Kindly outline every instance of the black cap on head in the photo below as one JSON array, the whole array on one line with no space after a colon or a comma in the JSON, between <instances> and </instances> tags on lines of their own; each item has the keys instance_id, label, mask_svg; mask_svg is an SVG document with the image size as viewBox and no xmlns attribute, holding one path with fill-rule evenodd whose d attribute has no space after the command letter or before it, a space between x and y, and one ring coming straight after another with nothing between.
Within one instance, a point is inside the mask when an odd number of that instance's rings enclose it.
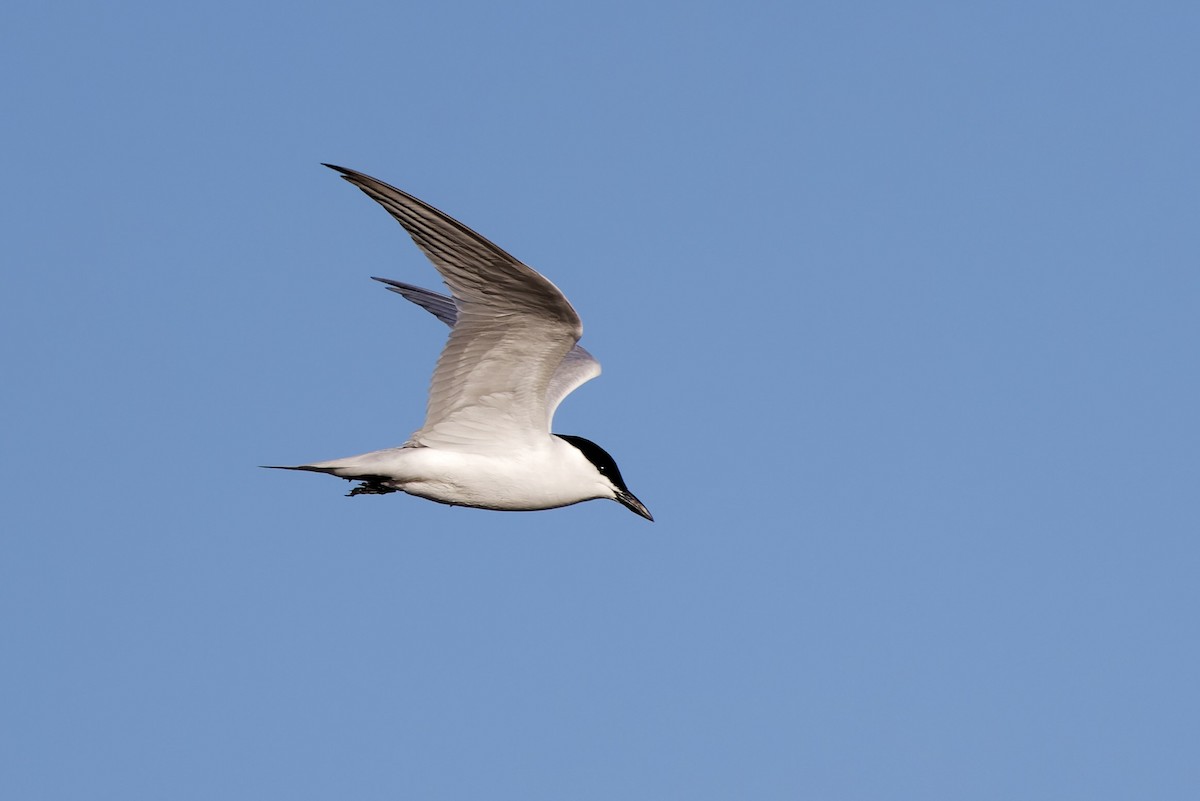
<instances>
[{"instance_id":1,"label":"black cap on head","mask_svg":"<svg viewBox=\"0 0 1200 801\"><path fill-rule=\"evenodd\" d=\"M632 511L653 522L652 514L627 488L614 459L602 448L595 443L581 436L555 434L561 439L569 443L582 452L585 456L601 474L608 478L616 489L616 499Z\"/></svg>"}]
</instances>

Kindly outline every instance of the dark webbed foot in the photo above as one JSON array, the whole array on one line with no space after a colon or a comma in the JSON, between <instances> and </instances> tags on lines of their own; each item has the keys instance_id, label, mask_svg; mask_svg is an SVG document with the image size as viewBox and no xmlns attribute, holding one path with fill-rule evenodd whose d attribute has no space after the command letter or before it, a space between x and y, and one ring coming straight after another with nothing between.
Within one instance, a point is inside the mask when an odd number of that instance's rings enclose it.
<instances>
[{"instance_id":1,"label":"dark webbed foot","mask_svg":"<svg viewBox=\"0 0 1200 801\"><path fill-rule=\"evenodd\" d=\"M364 481L358 486L354 488L348 493L346 497L350 497L367 494L373 495L377 494L379 495L397 492L396 489L386 486L376 479L370 479Z\"/></svg>"}]
</instances>

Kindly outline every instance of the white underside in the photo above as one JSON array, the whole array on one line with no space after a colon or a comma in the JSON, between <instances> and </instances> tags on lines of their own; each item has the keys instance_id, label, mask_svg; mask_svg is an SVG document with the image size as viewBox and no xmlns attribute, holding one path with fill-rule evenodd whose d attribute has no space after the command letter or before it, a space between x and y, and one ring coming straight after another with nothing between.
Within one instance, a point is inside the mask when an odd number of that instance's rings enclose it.
<instances>
[{"instance_id":1,"label":"white underside","mask_svg":"<svg viewBox=\"0 0 1200 801\"><path fill-rule=\"evenodd\" d=\"M426 447L399 447L305 465L344 478L381 477L379 483L408 494L448 504L502 510L535 510L561 507L592 499L616 498L611 483L597 473L577 449L549 434L541 447L520 449L508 454L481 454Z\"/></svg>"}]
</instances>

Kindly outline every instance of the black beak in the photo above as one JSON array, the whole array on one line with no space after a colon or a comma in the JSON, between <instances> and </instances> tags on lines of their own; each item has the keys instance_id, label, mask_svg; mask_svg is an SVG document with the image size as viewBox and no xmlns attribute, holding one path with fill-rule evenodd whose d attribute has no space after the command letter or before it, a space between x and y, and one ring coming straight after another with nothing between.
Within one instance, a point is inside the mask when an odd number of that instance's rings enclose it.
<instances>
[{"instance_id":1,"label":"black beak","mask_svg":"<svg viewBox=\"0 0 1200 801\"><path fill-rule=\"evenodd\" d=\"M632 511L653 523L654 518L646 506L631 493L626 490L617 489L616 500Z\"/></svg>"}]
</instances>

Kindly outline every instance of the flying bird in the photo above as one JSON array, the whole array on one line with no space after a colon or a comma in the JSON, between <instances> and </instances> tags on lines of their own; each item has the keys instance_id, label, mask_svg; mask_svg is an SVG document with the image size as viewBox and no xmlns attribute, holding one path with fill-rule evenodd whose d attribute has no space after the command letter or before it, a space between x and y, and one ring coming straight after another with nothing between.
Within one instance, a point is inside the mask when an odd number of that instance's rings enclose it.
<instances>
[{"instance_id":1,"label":"flying bird","mask_svg":"<svg viewBox=\"0 0 1200 801\"><path fill-rule=\"evenodd\" d=\"M613 499L642 517L654 520L646 506L629 491L614 460L604 449L583 437L550 433L554 411L570 392L602 372L598 360L577 344L583 330L580 318L566 298L548 279L459 222L417 198L363 173L326 163L379 204L400 223L440 273L451 296L390 279L376 278L391 290L422 307L452 328L431 380L425 423L403 445L349 457L300 465L267 467L324 473L360 483L348 495L401 492L446 504L497 510L524 511L562 507L593 499Z\"/></svg>"}]
</instances>

